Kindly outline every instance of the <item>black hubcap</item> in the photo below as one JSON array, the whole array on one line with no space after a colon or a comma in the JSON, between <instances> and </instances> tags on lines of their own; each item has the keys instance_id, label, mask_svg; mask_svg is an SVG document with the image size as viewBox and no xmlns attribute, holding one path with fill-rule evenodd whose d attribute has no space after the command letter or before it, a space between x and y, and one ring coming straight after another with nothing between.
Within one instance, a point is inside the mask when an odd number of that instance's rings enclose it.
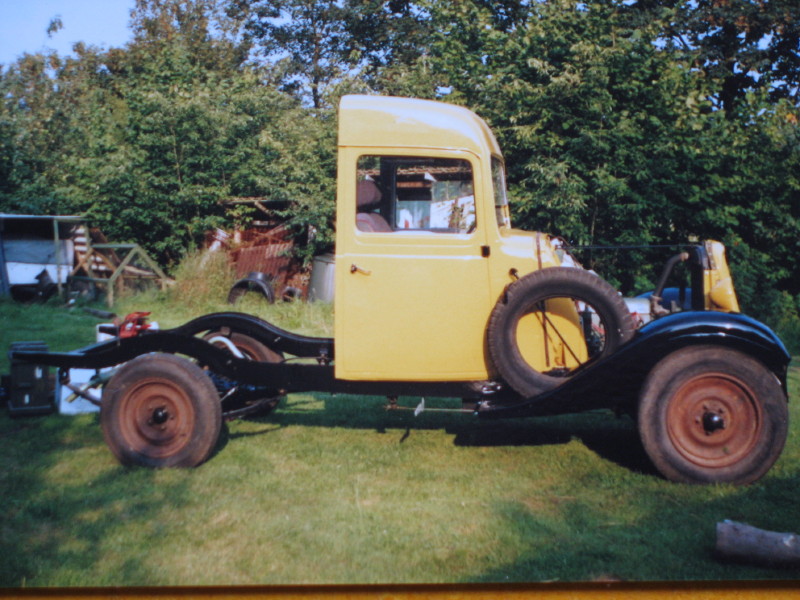
<instances>
[{"instance_id":1,"label":"black hubcap","mask_svg":"<svg viewBox=\"0 0 800 600\"><path fill-rule=\"evenodd\" d=\"M718 430L725 428L725 423L723 419L719 414L712 412L707 412L703 415L702 422L704 429L707 434L711 434Z\"/></svg>"},{"instance_id":2,"label":"black hubcap","mask_svg":"<svg viewBox=\"0 0 800 600\"><path fill-rule=\"evenodd\" d=\"M157 425L160 425L166 422L169 418L169 412L163 407L159 407L153 411L152 422Z\"/></svg>"}]
</instances>

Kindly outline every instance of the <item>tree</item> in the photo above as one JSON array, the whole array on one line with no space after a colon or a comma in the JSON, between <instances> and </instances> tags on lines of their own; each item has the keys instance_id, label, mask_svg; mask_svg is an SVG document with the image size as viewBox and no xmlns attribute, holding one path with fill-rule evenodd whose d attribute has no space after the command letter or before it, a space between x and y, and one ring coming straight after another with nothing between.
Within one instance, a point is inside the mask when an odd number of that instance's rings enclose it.
<instances>
[{"instance_id":1,"label":"tree","mask_svg":"<svg viewBox=\"0 0 800 600\"><path fill-rule=\"evenodd\" d=\"M673 49L688 59L711 80L716 82L713 96L719 108L732 118L737 102L743 100L748 91L767 90L773 102L782 98L789 99L796 105L800 97L800 3L792 0L685 0L677 4L674 17L665 33Z\"/></svg>"},{"instance_id":2,"label":"tree","mask_svg":"<svg viewBox=\"0 0 800 600\"><path fill-rule=\"evenodd\" d=\"M314 119L295 99L264 83L258 68L239 64L241 41L219 33L214 5L210 1L138 0L133 17L134 39L126 48L103 51L77 44L77 57L25 56L0 75L0 174L0 209L15 212L52 213L83 213L117 242L140 242L166 266L175 262L212 227L229 225L232 217L220 202L228 196L264 196L288 201L295 209L286 215L298 230L314 225L318 236L304 251L330 247L335 163L333 119ZM236 32L235 21L228 19L225 31Z\"/></svg>"},{"instance_id":3,"label":"tree","mask_svg":"<svg viewBox=\"0 0 800 600\"><path fill-rule=\"evenodd\" d=\"M269 62L277 62L281 73L282 88L309 100L315 109L322 108L325 89L342 77L347 68L342 65L346 46L346 33L344 21L344 10L336 0L260 0L250 3L243 1L234 2L229 12L245 22L246 38L257 47L258 53Z\"/></svg>"},{"instance_id":4,"label":"tree","mask_svg":"<svg viewBox=\"0 0 800 600\"><path fill-rule=\"evenodd\" d=\"M0 159L4 175L0 196L0 204L4 210L15 212L29 212L35 214L58 210L58 203L54 197L50 183L56 170L55 157L59 156L70 133L70 103L64 101L68 93L77 94L75 89L61 90L50 73L60 73L63 63L55 53L45 54L24 55L4 71L0 80L0 125L3 153Z\"/></svg>"},{"instance_id":5,"label":"tree","mask_svg":"<svg viewBox=\"0 0 800 600\"><path fill-rule=\"evenodd\" d=\"M702 117L694 92L694 76L670 60L653 42L659 31L654 24L636 29L616 2L596 2L590 5L561 1L531 3L526 11L512 11L479 2L434 4L431 9L439 35L433 47L438 70L453 89L451 97L472 107L489 120L499 136L506 155L516 223L525 228L554 232L581 246L640 245L685 239L686 226L678 222L686 204L695 201L685 180L673 176L691 164L691 152L683 143ZM642 254L587 254L588 266L598 268L629 292L637 288L643 275L653 275L648 268L630 268ZM696 104L687 107L687 97Z\"/></svg>"},{"instance_id":6,"label":"tree","mask_svg":"<svg viewBox=\"0 0 800 600\"><path fill-rule=\"evenodd\" d=\"M296 133L305 129L311 117L301 111L297 101L260 82L257 73L250 70L205 69L195 64L196 55L179 37L149 54L145 62L135 50L127 57L136 64L126 67L125 83L120 88L122 107L109 117L122 120L117 131L121 141L114 149L104 145L91 145L96 154L83 164L103 176L103 185L77 191L75 197L94 198L86 208L115 238L139 240L163 262L173 263L209 229L229 223L222 200L230 196L262 196L301 202L292 195L301 193L305 185L316 190L320 179L325 182L330 172L319 168L324 163L318 159L314 168L296 157L320 139L300 140ZM301 181L299 170L305 166L307 177ZM289 169L296 161L302 165L290 173Z\"/></svg>"},{"instance_id":7,"label":"tree","mask_svg":"<svg viewBox=\"0 0 800 600\"><path fill-rule=\"evenodd\" d=\"M363 77L370 85L379 89L391 84L396 72L414 65L428 50L431 37L431 27L430 14L420 3L407 0L346 0L344 16L347 34L346 51L350 62L361 67Z\"/></svg>"},{"instance_id":8,"label":"tree","mask_svg":"<svg viewBox=\"0 0 800 600\"><path fill-rule=\"evenodd\" d=\"M581 246L643 245L712 237L727 241L746 302L757 302L759 283L767 282L792 295L800 293L797 263L800 150L798 139L798 4L793 0L595 0L589 3L572 0L346 0L318 2L307 0L137 0L132 16L133 41L125 47L104 51L79 45L75 59L36 55L24 57L0 73L0 203L2 210L86 212L119 241L140 241L165 262L174 261L209 227L230 222L219 201L228 196L265 196L290 203L284 215L297 232L317 231L311 244L303 247L304 259L333 242L336 99L352 89L441 99L468 105L491 123L505 151L515 220L520 227L554 232ZM639 250L627 254L588 249L581 257L628 293L649 287L662 261Z\"/></svg>"},{"instance_id":9,"label":"tree","mask_svg":"<svg viewBox=\"0 0 800 600\"><path fill-rule=\"evenodd\" d=\"M186 49L194 66L213 71L237 69L246 58L250 48L242 38L243 23L234 13L227 11L227 3L222 0L137 0L131 14L131 27L135 38L128 49L135 53L149 53L156 57L159 51L178 41Z\"/></svg>"}]
</instances>

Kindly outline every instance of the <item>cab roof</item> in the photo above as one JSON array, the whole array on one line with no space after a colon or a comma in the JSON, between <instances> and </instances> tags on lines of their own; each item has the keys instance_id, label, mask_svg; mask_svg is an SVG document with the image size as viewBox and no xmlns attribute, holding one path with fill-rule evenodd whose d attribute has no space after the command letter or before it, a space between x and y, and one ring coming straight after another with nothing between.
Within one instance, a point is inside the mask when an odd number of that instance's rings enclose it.
<instances>
[{"instance_id":1,"label":"cab roof","mask_svg":"<svg viewBox=\"0 0 800 600\"><path fill-rule=\"evenodd\" d=\"M441 102L407 98L361 95L348 95L341 99L339 111L339 147L364 147L429 148L468 150L480 156L486 154L501 155L499 145L487 124L473 112L465 108Z\"/></svg>"}]
</instances>

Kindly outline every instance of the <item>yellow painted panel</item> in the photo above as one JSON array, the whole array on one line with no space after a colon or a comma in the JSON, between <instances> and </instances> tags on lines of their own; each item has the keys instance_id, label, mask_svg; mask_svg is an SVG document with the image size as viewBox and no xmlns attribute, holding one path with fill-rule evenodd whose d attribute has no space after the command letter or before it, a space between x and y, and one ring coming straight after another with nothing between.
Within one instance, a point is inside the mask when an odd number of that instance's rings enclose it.
<instances>
[{"instance_id":1,"label":"yellow painted panel","mask_svg":"<svg viewBox=\"0 0 800 600\"><path fill-rule=\"evenodd\" d=\"M710 263L710 268L704 271L704 286L705 308L709 310L715 310L727 312L739 312L740 310L726 258L724 245L716 241L705 241L705 247Z\"/></svg>"},{"instance_id":2,"label":"yellow painted panel","mask_svg":"<svg viewBox=\"0 0 800 600\"><path fill-rule=\"evenodd\" d=\"M500 155L499 145L490 129L482 119L466 108L440 102L407 98L357 95L349 95L342 98L339 109L339 127L338 142L340 147L369 147L390 146L395 149L408 148L430 148L454 150L467 150L488 159L491 154Z\"/></svg>"},{"instance_id":3,"label":"yellow painted panel","mask_svg":"<svg viewBox=\"0 0 800 600\"><path fill-rule=\"evenodd\" d=\"M396 380L463 380L487 378L484 336L492 302L489 296L486 259L482 257L476 235L451 236L446 240L427 240L426 236L400 234L408 245L397 244L398 233L374 234L371 243L358 244L352 252L337 256L337 302L336 307L337 377L349 379Z\"/></svg>"},{"instance_id":4,"label":"yellow painted panel","mask_svg":"<svg viewBox=\"0 0 800 600\"><path fill-rule=\"evenodd\" d=\"M498 228L492 176L492 160L501 161L499 146L487 125L473 113L465 109L441 103L397 98L346 96L340 106L337 206L335 326L337 378L350 380L459 381L487 379L489 370L485 335L491 311L506 286L520 276L539 268L559 265L548 236ZM358 166L361 157L425 157L469 161L473 172L477 228L469 233L447 234L422 231L364 232L356 229ZM391 190L384 189L382 201L391 201Z\"/></svg>"},{"instance_id":5,"label":"yellow painted panel","mask_svg":"<svg viewBox=\"0 0 800 600\"><path fill-rule=\"evenodd\" d=\"M556 369L574 369L587 360L587 350L579 317L572 302L566 298L547 301L545 310L527 314L517 323L516 340L523 359L537 371L546 372Z\"/></svg>"}]
</instances>

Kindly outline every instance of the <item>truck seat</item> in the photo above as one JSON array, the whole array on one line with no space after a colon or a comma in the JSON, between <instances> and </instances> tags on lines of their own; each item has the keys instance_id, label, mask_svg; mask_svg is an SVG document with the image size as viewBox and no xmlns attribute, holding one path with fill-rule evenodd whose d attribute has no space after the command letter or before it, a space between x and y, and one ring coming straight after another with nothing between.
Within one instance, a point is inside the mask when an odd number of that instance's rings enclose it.
<instances>
[{"instance_id":1,"label":"truck seat","mask_svg":"<svg viewBox=\"0 0 800 600\"><path fill-rule=\"evenodd\" d=\"M369 180L364 180L357 183L357 226L358 230L368 232L391 232L392 229L386 220L378 213L370 212L370 209L375 207L380 202L382 195L380 190L374 182Z\"/></svg>"}]
</instances>

